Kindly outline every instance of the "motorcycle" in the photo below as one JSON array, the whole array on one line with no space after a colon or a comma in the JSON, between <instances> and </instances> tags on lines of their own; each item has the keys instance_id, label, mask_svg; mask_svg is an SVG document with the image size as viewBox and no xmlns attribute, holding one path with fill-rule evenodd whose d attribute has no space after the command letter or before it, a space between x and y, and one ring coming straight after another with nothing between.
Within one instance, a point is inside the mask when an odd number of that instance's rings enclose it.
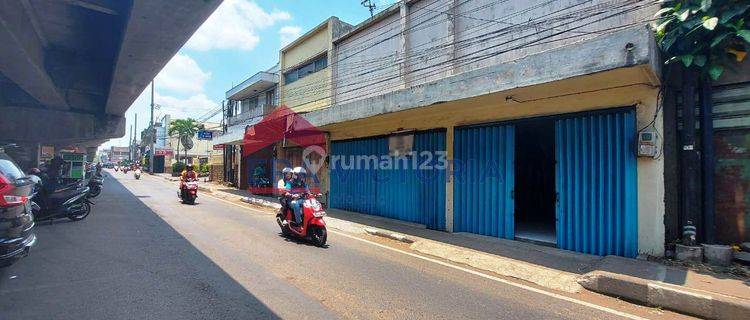
<instances>
[{"instance_id":1,"label":"motorcycle","mask_svg":"<svg viewBox=\"0 0 750 320\"><path fill-rule=\"evenodd\" d=\"M32 211L36 221L57 219L58 218L67 218L73 221L79 221L84 219L90 214L93 203L89 200L88 194L90 189L82 180L68 185L64 185L53 190L48 190L45 186L45 182L35 176L36 189L32 197Z\"/></svg>"},{"instance_id":2,"label":"motorcycle","mask_svg":"<svg viewBox=\"0 0 750 320\"><path fill-rule=\"evenodd\" d=\"M273 190L273 185L270 179L266 177L258 177L254 179L253 187L251 190L252 193L261 195L264 194L272 194Z\"/></svg>"},{"instance_id":3,"label":"motorcycle","mask_svg":"<svg viewBox=\"0 0 750 320\"><path fill-rule=\"evenodd\" d=\"M326 214L317 198L321 196L320 194L316 195L309 193L304 193L297 198L305 199L302 205L302 219L301 223L296 223L292 225L294 218L294 213L292 207L287 207L285 211L279 211L276 217L277 223L281 229L282 234L287 237L292 236L312 241L316 246L323 247L327 240L327 231L325 222L323 218Z\"/></svg>"},{"instance_id":4,"label":"motorcycle","mask_svg":"<svg viewBox=\"0 0 750 320\"><path fill-rule=\"evenodd\" d=\"M104 177L100 174L94 174L88 183L88 187L90 188L88 195L89 198L94 198L98 196L101 192L102 190Z\"/></svg>"},{"instance_id":5,"label":"motorcycle","mask_svg":"<svg viewBox=\"0 0 750 320\"><path fill-rule=\"evenodd\" d=\"M122 168L122 172L125 174L127 174L130 169L126 166Z\"/></svg>"},{"instance_id":6,"label":"motorcycle","mask_svg":"<svg viewBox=\"0 0 750 320\"><path fill-rule=\"evenodd\" d=\"M198 181L192 180L183 183L178 194L178 196L184 204L194 204L197 197L198 185Z\"/></svg>"},{"instance_id":7,"label":"motorcycle","mask_svg":"<svg viewBox=\"0 0 750 320\"><path fill-rule=\"evenodd\" d=\"M135 169L134 172L134 178L137 180L139 180L141 176L141 172L142 173L140 169Z\"/></svg>"},{"instance_id":8,"label":"motorcycle","mask_svg":"<svg viewBox=\"0 0 750 320\"><path fill-rule=\"evenodd\" d=\"M119 171L120 167L116 165L114 167L114 171L117 172Z\"/></svg>"}]
</instances>

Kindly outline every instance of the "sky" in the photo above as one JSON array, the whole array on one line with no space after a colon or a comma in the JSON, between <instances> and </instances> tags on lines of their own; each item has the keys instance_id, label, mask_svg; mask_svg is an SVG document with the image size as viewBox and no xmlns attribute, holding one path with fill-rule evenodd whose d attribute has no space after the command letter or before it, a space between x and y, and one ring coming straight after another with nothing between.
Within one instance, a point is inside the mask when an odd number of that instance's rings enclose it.
<instances>
[{"instance_id":1,"label":"sky","mask_svg":"<svg viewBox=\"0 0 750 320\"><path fill-rule=\"evenodd\" d=\"M284 46L331 16L336 16L345 22L355 25L370 17L369 10L361 5L361 0L225 0L156 76L154 100L159 107L154 114L155 121L167 113L174 119L191 117L197 119L219 105L229 89L256 73L270 68L278 62L278 52ZM135 133L139 132L148 126L150 103L150 87L147 87L126 112L127 132L123 138L109 140L102 147L127 146L131 125L135 125ZM379 12L397 0L373 0ZM209 121L219 122L222 116L218 115ZM135 124L136 113L139 120Z\"/></svg>"}]
</instances>

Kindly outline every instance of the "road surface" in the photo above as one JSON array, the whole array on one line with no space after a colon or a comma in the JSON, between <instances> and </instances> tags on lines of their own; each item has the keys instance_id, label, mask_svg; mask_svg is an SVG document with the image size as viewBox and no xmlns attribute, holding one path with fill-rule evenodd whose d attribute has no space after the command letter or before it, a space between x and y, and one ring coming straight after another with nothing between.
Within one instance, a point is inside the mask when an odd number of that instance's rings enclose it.
<instances>
[{"instance_id":1,"label":"road surface","mask_svg":"<svg viewBox=\"0 0 750 320\"><path fill-rule=\"evenodd\" d=\"M201 194L195 206L179 204L174 183L146 175L140 180L110 170L102 195L96 199L92 215L79 223L62 220L40 223L37 229L38 243L29 256L9 268L0 270L0 319L319 319L353 318L362 319L619 319L634 315L627 311L620 313L593 305L587 305L511 285L380 246L337 232L329 233L329 247L321 248L281 237L272 215ZM631 307L641 317L666 317L652 309Z\"/></svg>"}]
</instances>

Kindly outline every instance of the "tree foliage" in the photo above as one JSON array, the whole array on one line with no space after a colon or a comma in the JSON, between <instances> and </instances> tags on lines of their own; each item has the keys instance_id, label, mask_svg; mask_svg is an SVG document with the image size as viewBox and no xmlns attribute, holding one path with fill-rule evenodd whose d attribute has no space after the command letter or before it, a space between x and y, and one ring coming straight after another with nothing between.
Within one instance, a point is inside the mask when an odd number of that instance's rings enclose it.
<instances>
[{"instance_id":1,"label":"tree foliage","mask_svg":"<svg viewBox=\"0 0 750 320\"><path fill-rule=\"evenodd\" d=\"M680 62L687 68L692 68L708 74L714 80L720 77L724 70L731 67L738 62L743 61L750 46L750 0L679 0L675 1L664 1L663 8L656 13L658 20L655 29L657 42L662 50L667 55L666 63Z\"/></svg>"},{"instance_id":2,"label":"tree foliage","mask_svg":"<svg viewBox=\"0 0 750 320\"><path fill-rule=\"evenodd\" d=\"M178 119L173 121L169 124L168 133L170 136L176 133L178 135L177 144L177 151L176 156L179 162L180 137L187 136L193 137L196 134L199 128L197 121L191 118L185 119Z\"/></svg>"},{"instance_id":3,"label":"tree foliage","mask_svg":"<svg viewBox=\"0 0 750 320\"><path fill-rule=\"evenodd\" d=\"M179 137L184 136L192 136L196 134L198 130L198 125L197 121L191 118L186 119L179 119L175 120L170 123L168 131L169 135L177 133Z\"/></svg>"}]
</instances>

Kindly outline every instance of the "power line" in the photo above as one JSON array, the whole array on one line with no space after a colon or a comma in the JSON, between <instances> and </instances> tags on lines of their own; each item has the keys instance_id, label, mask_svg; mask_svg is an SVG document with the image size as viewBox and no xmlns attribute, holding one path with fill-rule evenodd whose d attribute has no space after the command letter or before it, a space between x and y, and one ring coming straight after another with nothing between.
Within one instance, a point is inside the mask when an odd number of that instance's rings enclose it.
<instances>
[{"instance_id":1,"label":"power line","mask_svg":"<svg viewBox=\"0 0 750 320\"><path fill-rule=\"evenodd\" d=\"M573 36L554 39L553 38L568 32L586 35L597 34L607 34L625 27L644 23L646 21L637 21L628 24L592 31L577 31L585 26L650 6L656 2L647 5L632 7L596 20L592 22L586 20L612 11L611 7L598 5L584 8L578 11L563 13L569 9L580 5L581 3L552 12L546 16L531 20L525 24L510 24L510 26L474 37L461 40L455 43L441 44L424 50L420 55L415 57L413 52L407 52L407 57L401 58L402 63L428 56L429 52L441 47L455 46L462 49L506 35L515 28L532 24L551 23L558 23L558 26L545 27L545 31L558 31L551 34L495 52L483 53L488 50L494 49L520 40L539 35L539 33L532 33L473 51L465 53L461 58L454 58L413 70L409 70L410 82L415 83L445 71L446 67L440 68L434 67L450 63L447 68L456 68L456 62L460 66L485 60L510 51L572 38L580 36ZM313 103L328 99L332 99L334 95L344 95L355 92L355 96L334 103L339 104L364 98L374 90L383 91L387 88L371 88L367 91L360 91L375 82L387 84L389 80L400 78L400 74L394 76L387 74L380 77L368 78L369 84L338 92L332 91L342 87L328 88L337 81L351 77L358 77L391 68L387 63L393 60L387 60L375 68L365 69L365 71L353 70L343 76L337 75L336 79L311 84L293 89L302 92L303 88L318 88L314 93L329 89L330 94L318 99L304 102ZM482 29L489 24L503 23L493 19L484 19L483 23L473 28L472 33ZM568 24L567 19L577 19L572 22L584 22L580 25L562 30L559 25ZM644 1L629 1L620 5L618 9ZM582 19L575 14L596 12ZM443 57L433 54L427 61ZM295 100L294 94L290 94L287 100ZM370 47L375 46L383 42L375 42ZM339 60L329 66L334 66L341 62ZM303 93L310 94L312 90L308 90ZM345 58L358 55L353 54ZM296 100L303 100L303 96Z\"/></svg>"},{"instance_id":2,"label":"power line","mask_svg":"<svg viewBox=\"0 0 750 320\"><path fill-rule=\"evenodd\" d=\"M492 32L455 42L459 49L468 47L478 43L487 42L488 34L495 38L507 34L509 28L503 28ZM364 76L393 67L390 64L384 67L376 67L359 71L354 74L341 76L341 71L337 73L335 81L341 82L342 79L353 78L361 78ZM477 54L479 52L502 45L503 45L530 37L539 35L535 33L526 35L521 37L513 38L509 41L504 42L497 45L484 48L473 52L467 52L462 60L466 60L466 57ZM368 82L372 83L381 82L388 79L389 75L384 76L368 78ZM309 93L309 91L303 91L305 87L298 87L289 92L284 92L288 95L294 95L296 92ZM391 64L396 63L401 63L405 61L419 59L426 55L416 56L412 55L401 61L395 61ZM328 83L316 83L308 85L309 86L327 89ZM588 16L589 18L609 12L612 8L605 9L601 9L598 13ZM429 49L428 51L435 51L441 47L452 46L455 44L442 44ZM437 64L444 64L448 62L454 62L456 61L470 63L473 61L463 61L455 59L451 59ZM351 83L343 85L336 83L336 89L343 87L349 87L355 84ZM439 55L433 55L433 56L422 60L429 61L442 57ZM416 70L408 70L412 76L423 70L418 69ZM567 32L586 26L581 25L573 29L568 29L562 31ZM532 23L541 23L542 21L531 20ZM633 3L625 3L619 7L623 7ZM428 69L435 66L434 64L422 69ZM564 8L555 13L569 9ZM583 8L587 11L591 10L588 8ZM553 16L552 19L559 19ZM634 9L640 9L639 6ZM357 94L361 97L363 95ZM572 18L576 18L574 15Z\"/></svg>"},{"instance_id":3,"label":"power line","mask_svg":"<svg viewBox=\"0 0 750 320\"><path fill-rule=\"evenodd\" d=\"M429 65L429 66L409 71L415 73L427 70L437 65L443 65L450 62L454 62L458 61L465 64L485 60L503 53L533 45L537 42L574 30L587 26L590 22L585 22L577 26L543 37L530 42L514 46L507 49L496 52L486 53L480 56L471 56L490 49L493 49L519 39L514 39L477 50L460 59L453 59ZM336 101L337 104L345 103L349 101L358 100L365 96L361 90L369 86L369 84L366 84L341 93L346 93L357 92L357 95L351 98L340 101ZM625 13L643 8L645 6L639 6L632 8L628 8L624 10L593 21L594 22L599 22ZM444 67L422 75L421 77L412 79L412 81L426 78L446 71ZM402 75L396 75L377 79L378 82L382 82L400 77ZM332 96L328 96L312 101L306 103L311 103L330 98ZM607 12L611 12L611 9L598 13L598 15ZM522 38L525 38L533 35L528 35ZM646 6L654 5L655 3Z\"/></svg>"},{"instance_id":4,"label":"power line","mask_svg":"<svg viewBox=\"0 0 750 320\"><path fill-rule=\"evenodd\" d=\"M505 35L513 30L509 26L489 33L481 34L477 36L464 39L451 43L434 46L423 50L414 52L413 48L434 43L434 41L425 43L421 45L409 47L413 50L408 55L397 60L388 59L391 55L379 58L386 61L381 62L380 66L384 66L388 68L394 67L394 64L403 63L407 63L411 60L415 60L430 54L435 55L436 50L454 46L459 49L467 47L473 44L484 42L496 34ZM547 1L549 2L539 4L515 13L506 15L501 18L508 18L522 14L549 4L555 1ZM356 74L352 74L348 76L350 78L360 77L369 73L380 71L385 68L377 68L379 65L375 64L372 68L360 71ZM578 3L559 10L550 14L550 18L543 22L560 19L553 14L563 12L582 4ZM466 34L472 34L477 32L486 28L490 23L483 23ZM345 59L354 56L360 57L358 55L351 55L338 60L330 65L334 67L340 64ZM534 20L529 20L527 23L541 24L543 21L539 21L544 17L540 17ZM347 77L341 75L338 71L336 77L337 81L345 80ZM585 13L593 9L591 8L585 8L579 11ZM338 57L343 50L338 49L336 53ZM298 87L293 90L300 91L306 88ZM372 64L372 59L363 62ZM319 83L314 83L309 86L317 86ZM575 14L577 12L572 12L567 15ZM461 3L466 3L471 0L468 0ZM599 9L601 13L606 11ZM447 38L446 36L437 39ZM376 43L372 46L379 44L380 43ZM284 92L286 94L291 92ZM481 7L487 7L487 5Z\"/></svg>"}]
</instances>

